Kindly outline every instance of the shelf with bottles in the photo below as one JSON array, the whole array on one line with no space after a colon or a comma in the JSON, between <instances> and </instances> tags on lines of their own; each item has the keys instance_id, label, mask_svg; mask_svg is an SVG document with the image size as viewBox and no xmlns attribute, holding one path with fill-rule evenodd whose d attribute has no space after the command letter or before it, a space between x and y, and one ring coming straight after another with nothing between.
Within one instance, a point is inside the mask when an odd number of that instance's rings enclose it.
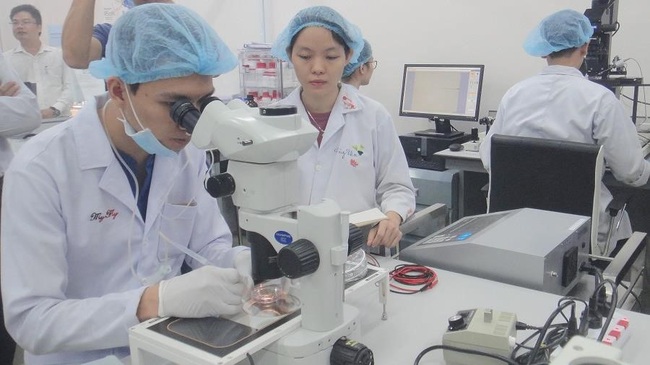
<instances>
[{"instance_id":1,"label":"shelf with bottles","mask_svg":"<svg viewBox=\"0 0 650 365\"><path fill-rule=\"evenodd\" d=\"M289 63L276 58L271 55L271 46L268 44L252 43L246 44L239 54L240 88L243 99L250 95L259 106L264 106L280 100L283 98L298 85L292 65Z\"/></svg>"}]
</instances>

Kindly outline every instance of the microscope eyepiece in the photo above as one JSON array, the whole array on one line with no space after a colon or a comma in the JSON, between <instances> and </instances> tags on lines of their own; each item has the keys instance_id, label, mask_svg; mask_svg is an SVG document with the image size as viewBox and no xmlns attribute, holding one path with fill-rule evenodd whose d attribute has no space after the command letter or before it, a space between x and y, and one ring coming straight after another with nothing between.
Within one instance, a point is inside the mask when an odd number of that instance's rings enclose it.
<instances>
[{"instance_id":1,"label":"microscope eyepiece","mask_svg":"<svg viewBox=\"0 0 650 365\"><path fill-rule=\"evenodd\" d=\"M219 99L213 96L208 96L199 100L200 111L195 107L189 99L185 98L179 100L173 103L170 109L170 114L175 123L176 123L190 134L192 133L200 117L201 113L209 103Z\"/></svg>"},{"instance_id":2,"label":"microscope eyepiece","mask_svg":"<svg viewBox=\"0 0 650 365\"><path fill-rule=\"evenodd\" d=\"M198 109L193 105L189 99L180 99L172 104L170 111L170 114L175 123L177 123L180 127L184 129L190 134L192 133L200 117L200 113Z\"/></svg>"}]
</instances>

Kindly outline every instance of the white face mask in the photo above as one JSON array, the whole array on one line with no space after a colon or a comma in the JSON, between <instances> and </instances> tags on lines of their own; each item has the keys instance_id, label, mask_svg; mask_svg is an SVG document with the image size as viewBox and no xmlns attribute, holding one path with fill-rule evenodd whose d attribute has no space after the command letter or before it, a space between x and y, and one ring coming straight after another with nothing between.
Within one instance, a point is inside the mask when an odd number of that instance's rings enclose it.
<instances>
[{"instance_id":1,"label":"white face mask","mask_svg":"<svg viewBox=\"0 0 650 365\"><path fill-rule=\"evenodd\" d=\"M138 124L143 130L136 132L134 128L129 124L122 110L119 108L122 118L116 118L123 123L126 134L133 139L136 144L145 151L150 154L154 154L166 157L173 157L177 155L176 152L166 147L158 140L150 129L143 126L134 108L127 85L125 85L125 88L128 101L133 114Z\"/></svg>"}]
</instances>

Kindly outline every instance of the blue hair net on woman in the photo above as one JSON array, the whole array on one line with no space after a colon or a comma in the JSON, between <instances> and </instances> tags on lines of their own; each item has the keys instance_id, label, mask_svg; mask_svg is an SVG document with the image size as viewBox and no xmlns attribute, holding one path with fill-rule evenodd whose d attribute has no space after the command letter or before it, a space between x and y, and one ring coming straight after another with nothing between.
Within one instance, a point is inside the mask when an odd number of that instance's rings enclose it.
<instances>
[{"instance_id":1,"label":"blue hair net on woman","mask_svg":"<svg viewBox=\"0 0 650 365\"><path fill-rule=\"evenodd\" d=\"M351 62L346 65L343 73L343 77L349 77L361 66L365 63L369 61L370 58L372 58L372 50L371 46L368 41L364 39L364 46L360 53L360 54L356 62Z\"/></svg>"},{"instance_id":2,"label":"blue hair net on woman","mask_svg":"<svg viewBox=\"0 0 650 365\"><path fill-rule=\"evenodd\" d=\"M353 50L350 62L356 62L364 45L361 31L332 8L324 6L314 6L302 10L295 15L285 29L279 34L272 47L272 52L273 56L286 61L290 61L290 54L288 54L288 49L294 37L304 28L314 26L319 27L323 27L337 34L342 38L349 48Z\"/></svg>"},{"instance_id":3,"label":"blue hair net on woman","mask_svg":"<svg viewBox=\"0 0 650 365\"><path fill-rule=\"evenodd\" d=\"M594 31L588 18L582 14L574 10L567 9L555 13L543 19L540 23L528 36L523 46L526 52L531 55L540 57L547 56L552 53L575 47L580 47L588 42Z\"/></svg>"},{"instance_id":4,"label":"blue hair net on woman","mask_svg":"<svg viewBox=\"0 0 650 365\"><path fill-rule=\"evenodd\" d=\"M106 57L101 60L91 62L89 69L91 74L98 78L105 79L113 76L118 77L128 84L149 82L162 79L188 76L194 74L214 76L230 71L236 67L237 59L215 32L198 14L183 6L172 4L153 3L138 6L128 11L117 20L110 33L106 49Z\"/></svg>"}]
</instances>

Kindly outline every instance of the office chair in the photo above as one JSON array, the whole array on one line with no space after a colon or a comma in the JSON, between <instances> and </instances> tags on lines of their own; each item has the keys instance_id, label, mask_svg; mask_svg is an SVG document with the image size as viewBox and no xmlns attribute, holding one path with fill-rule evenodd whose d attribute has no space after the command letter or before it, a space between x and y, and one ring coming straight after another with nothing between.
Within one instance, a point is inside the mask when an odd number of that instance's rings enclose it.
<instances>
[{"instance_id":1,"label":"office chair","mask_svg":"<svg viewBox=\"0 0 650 365\"><path fill-rule=\"evenodd\" d=\"M526 207L586 216L591 217L591 253L601 252L597 245L601 181L603 174L604 160L601 146L576 142L503 135L492 135L488 198L488 212L495 212Z\"/></svg>"}]
</instances>

